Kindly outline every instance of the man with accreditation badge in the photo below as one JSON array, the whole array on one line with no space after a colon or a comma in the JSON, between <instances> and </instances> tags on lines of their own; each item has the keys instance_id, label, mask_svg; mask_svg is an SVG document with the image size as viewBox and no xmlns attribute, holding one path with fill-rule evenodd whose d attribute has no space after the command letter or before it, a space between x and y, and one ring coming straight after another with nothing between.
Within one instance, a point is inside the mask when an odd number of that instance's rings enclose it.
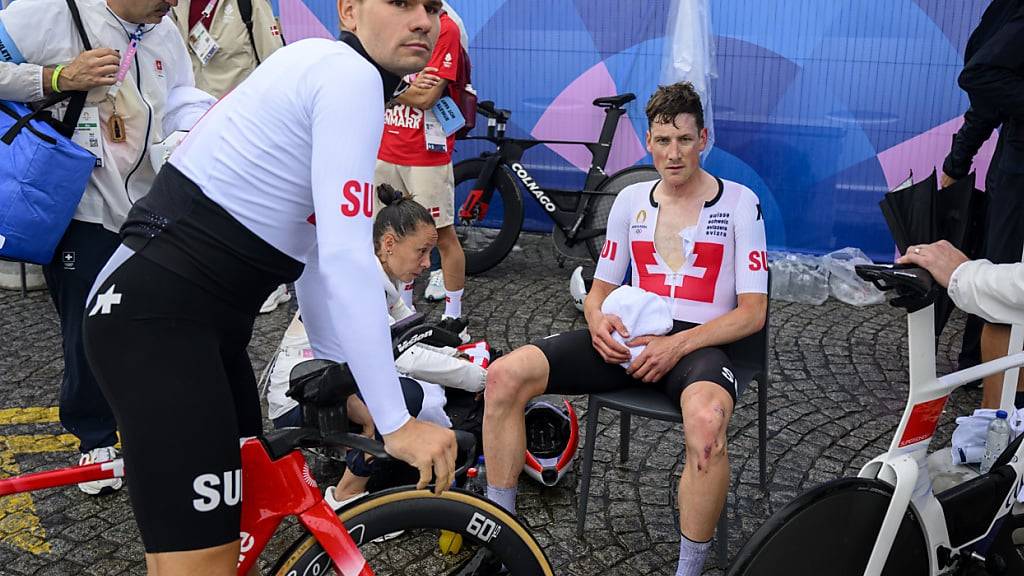
<instances>
[{"instance_id":1,"label":"man with accreditation badge","mask_svg":"<svg viewBox=\"0 0 1024 576\"><path fill-rule=\"evenodd\" d=\"M263 61L284 44L279 25L267 0L180 0L171 10L171 16L188 45L197 87L217 98L221 98L241 82Z\"/></svg>"},{"instance_id":2,"label":"man with accreditation badge","mask_svg":"<svg viewBox=\"0 0 1024 576\"><path fill-rule=\"evenodd\" d=\"M462 42L460 28L447 12L441 12L439 36L427 66L410 81L410 88L396 98L398 105L386 110L384 131L375 172L375 184L386 183L397 189L408 193L431 213L438 233L437 245L441 260L445 305L441 327L459 335L464 343L469 341L468 322L462 318L461 304L465 282L465 256L455 231L454 180L451 156L456 133L466 122L453 99L460 97L454 86L462 57ZM404 287L402 296L407 305L412 306L412 282Z\"/></svg>"},{"instance_id":3,"label":"man with accreditation badge","mask_svg":"<svg viewBox=\"0 0 1024 576\"><path fill-rule=\"evenodd\" d=\"M208 94L196 89L186 47L172 21L165 18L174 0L35 0L17 0L0 12L0 99L27 102L38 102L55 92L89 91L73 140L96 156L96 163L74 217L43 274L60 317L65 366L60 397L60 423L80 440L81 465L115 459L116 422L88 364L82 344L82 326L86 296L100 270L120 242L118 231L132 205L149 191L156 174L150 158L153 147L176 131L189 129L214 102ZM99 494L121 488L120 478L79 485L86 494ZM69 1L76 2L89 50L77 29ZM55 110L56 117L63 117L63 110Z\"/></svg>"}]
</instances>

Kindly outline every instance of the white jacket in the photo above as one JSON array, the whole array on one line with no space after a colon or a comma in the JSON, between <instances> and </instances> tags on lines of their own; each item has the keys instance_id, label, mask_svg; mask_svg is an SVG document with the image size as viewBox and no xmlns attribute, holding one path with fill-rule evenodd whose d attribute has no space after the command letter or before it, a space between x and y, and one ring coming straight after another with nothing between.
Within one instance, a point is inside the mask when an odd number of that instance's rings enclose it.
<instances>
[{"instance_id":1,"label":"white jacket","mask_svg":"<svg viewBox=\"0 0 1024 576\"><path fill-rule=\"evenodd\" d=\"M420 343L406 350L396 361L396 368L400 374L416 379L424 386L425 393L432 394L428 389L429 383L476 392L483 390L486 380L486 368L458 357L459 351L450 347L439 348ZM270 418L277 418L298 405L295 401L286 396L291 369L300 362L313 358L314 354L304 327L297 313L283 337L276 356L269 370L268 398ZM385 293L391 323L404 319L414 313L401 299L398 287L380 267L381 277Z\"/></svg>"},{"instance_id":2,"label":"white jacket","mask_svg":"<svg viewBox=\"0 0 1024 576\"><path fill-rule=\"evenodd\" d=\"M1024 263L1004 264L996 265L987 260L976 260L963 263L952 274L948 288L948 294L958 308L981 317L990 322L1009 324L1017 324L1024 323Z\"/></svg>"},{"instance_id":3,"label":"white jacket","mask_svg":"<svg viewBox=\"0 0 1024 576\"><path fill-rule=\"evenodd\" d=\"M117 112L125 121L127 142L115 143L108 141L108 123L113 111L113 102L107 97L108 87L100 87L89 91L86 105L98 105L103 138L103 166L95 168L74 219L103 225L110 231L117 232L134 202L148 193L155 176L148 154L150 145L161 141L174 130L188 130L215 101L209 95L196 89L186 46L173 22L166 16L159 24L146 26L138 48L136 60L116 97ZM18 0L0 12L0 24L7 33L0 36L14 44L0 51L0 99L30 102L43 99L43 83L51 80L43 77L43 68L71 63L84 49L65 0ZM122 20L112 13L103 0L76 0L92 48L111 48L125 54L131 33L138 26ZM7 57L21 53L23 62Z\"/></svg>"}]
</instances>

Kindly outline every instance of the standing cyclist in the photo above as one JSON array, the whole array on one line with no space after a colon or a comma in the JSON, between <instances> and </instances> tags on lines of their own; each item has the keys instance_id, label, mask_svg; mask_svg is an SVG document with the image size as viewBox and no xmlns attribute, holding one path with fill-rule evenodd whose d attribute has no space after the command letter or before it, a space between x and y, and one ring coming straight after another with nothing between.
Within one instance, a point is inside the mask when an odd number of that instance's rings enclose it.
<instances>
[{"instance_id":1,"label":"standing cyclist","mask_svg":"<svg viewBox=\"0 0 1024 576\"><path fill-rule=\"evenodd\" d=\"M99 276L87 303L86 351L122 430L131 501L147 553L149 573L234 575L240 547L241 480L239 438L260 433L261 419L256 382L246 350L258 307L278 284L295 281L315 356L348 362L389 453L420 469L422 488L435 472L438 490L452 483L456 450L452 432L411 418L405 408L392 357L386 310L371 240L374 163L383 127L384 104L399 83L398 76L423 69L437 37L440 0L339 0L342 42L312 38L281 49L201 119L161 172L149 195L133 208L121 232L123 242ZM195 492L193 486L215 485L223 497L211 510Z\"/></svg>"}]
</instances>

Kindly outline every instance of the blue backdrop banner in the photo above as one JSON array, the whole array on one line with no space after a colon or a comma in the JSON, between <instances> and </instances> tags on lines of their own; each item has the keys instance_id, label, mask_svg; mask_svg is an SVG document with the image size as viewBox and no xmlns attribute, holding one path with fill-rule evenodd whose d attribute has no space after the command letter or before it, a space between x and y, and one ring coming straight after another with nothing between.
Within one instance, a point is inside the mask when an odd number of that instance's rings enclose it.
<instances>
[{"instance_id":1,"label":"blue backdrop banner","mask_svg":"<svg viewBox=\"0 0 1024 576\"><path fill-rule=\"evenodd\" d=\"M956 83L967 38L987 3L983 0L770 0L762 2L703 0L709 4L717 77L711 87L716 142L704 165L712 172L751 187L763 201L770 248L822 253L846 246L859 247L876 260L891 260L894 246L877 205L884 193L911 173L920 180L942 163L968 102ZM608 171L649 161L644 145L646 123L642 107L662 77L672 38L673 0L450 0L467 27L478 95L512 111L510 135L595 140L603 117L590 103L595 97L630 91L638 95L618 131ZM532 148L523 162L537 179L553 187L581 184L590 158L583 147L558 146ZM288 41L310 36L335 36L338 25L335 0L279 0L277 5ZM526 224L533 230L551 230L550 222L530 200ZM981 184L993 146L990 141L976 162ZM456 161L480 153L480 144L457 146Z\"/></svg>"}]
</instances>

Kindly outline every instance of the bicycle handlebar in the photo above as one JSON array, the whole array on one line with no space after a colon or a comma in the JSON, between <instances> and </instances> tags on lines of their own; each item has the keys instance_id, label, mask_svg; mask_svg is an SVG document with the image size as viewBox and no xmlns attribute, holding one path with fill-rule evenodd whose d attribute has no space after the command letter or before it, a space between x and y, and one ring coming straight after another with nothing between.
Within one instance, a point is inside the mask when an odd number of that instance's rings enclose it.
<instances>
[{"instance_id":1,"label":"bicycle handlebar","mask_svg":"<svg viewBox=\"0 0 1024 576\"><path fill-rule=\"evenodd\" d=\"M340 433L318 438L315 444L302 444L303 448L336 447L352 448L369 454L379 459L386 460L394 459L386 451L381 441L352 433ZM465 455L464 462L456 468L455 475L460 476L476 463L478 453L476 440L472 433L461 430L454 430L458 453Z\"/></svg>"}]
</instances>

